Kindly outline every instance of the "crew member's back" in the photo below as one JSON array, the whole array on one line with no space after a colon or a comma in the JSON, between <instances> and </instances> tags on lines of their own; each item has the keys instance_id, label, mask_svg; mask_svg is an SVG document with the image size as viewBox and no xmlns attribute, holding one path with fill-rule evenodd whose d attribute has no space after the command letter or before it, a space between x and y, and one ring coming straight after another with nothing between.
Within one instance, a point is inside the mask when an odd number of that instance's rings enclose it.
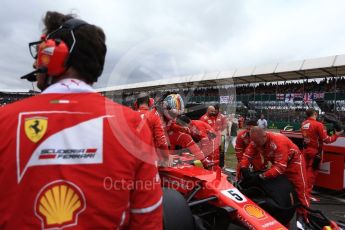
<instances>
[{"instance_id":1,"label":"crew member's back","mask_svg":"<svg viewBox=\"0 0 345 230\"><path fill-rule=\"evenodd\" d=\"M95 93L56 94L52 93L34 97L3 107L0 111L0 122L2 126L0 150L0 182L4 187L0 191L0 196L4 198L0 204L0 229L46 228L74 226L78 229L86 229L115 228L121 225L128 226L129 217L133 228L143 223L150 229L157 228L157 223L146 219L151 215L160 215L161 194L159 180L154 163L155 154L150 147L152 142L148 127L144 125L141 131L137 129L141 120L137 113L114 103ZM151 184L147 187L137 183L138 179ZM29 127L33 124L38 124L38 132Z\"/></svg>"}]
</instances>

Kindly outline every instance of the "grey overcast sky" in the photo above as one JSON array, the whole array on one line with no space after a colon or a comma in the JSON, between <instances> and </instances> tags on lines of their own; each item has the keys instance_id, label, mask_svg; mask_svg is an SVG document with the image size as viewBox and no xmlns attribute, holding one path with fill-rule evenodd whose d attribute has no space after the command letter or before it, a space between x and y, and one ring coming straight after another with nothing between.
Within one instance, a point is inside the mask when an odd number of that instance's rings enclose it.
<instances>
[{"instance_id":1,"label":"grey overcast sky","mask_svg":"<svg viewBox=\"0 0 345 230\"><path fill-rule=\"evenodd\" d=\"M20 76L32 70L33 61L29 53L27 44L38 39L43 28L42 18L47 10L78 14L79 18L103 28L107 36L108 53L107 53L105 70L95 87L101 87L166 78L173 76L186 75L214 71L224 71L240 67L251 66L342 54L345 54L345 24L343 20L345 1L339 0L197 0L74 0L45 1L37 0L15 1L11 0L2 0L0 10L0 52L0 89L32 89L31 84L19 79Z\"/></svg>"}]
</instances>

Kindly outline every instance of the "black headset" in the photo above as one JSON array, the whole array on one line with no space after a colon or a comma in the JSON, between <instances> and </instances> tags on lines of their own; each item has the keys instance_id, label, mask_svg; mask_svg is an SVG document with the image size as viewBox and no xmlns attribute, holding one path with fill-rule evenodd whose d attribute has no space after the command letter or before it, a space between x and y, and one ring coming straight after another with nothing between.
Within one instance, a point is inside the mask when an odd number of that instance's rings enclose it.
<instances>
[{"instance_id":1,"label":"black headset","mask_svg":"<svg viewBox=\"0 0 345 230\"><path fill-rule=\"evenodd\" d=\"M37 60L37 69L34 71L21 77L21 79L26 79L30 81L36 81L36 73L46 73L51 77L58 76L64 72L70 65L70 58L75 46L77 41L74 34L74 31L82 26L89 24L82 20L73 18L66 21L58 28L39 41L29 43L30 53L32 50L31 48L33 45L37 46L33 49L37 51L37 55L30 54ZM54 37L54 35L62 30L66 30L70 32L73 42L69 48L66 43L59 38L58 36Z\"/></svg>"}]
</instances>

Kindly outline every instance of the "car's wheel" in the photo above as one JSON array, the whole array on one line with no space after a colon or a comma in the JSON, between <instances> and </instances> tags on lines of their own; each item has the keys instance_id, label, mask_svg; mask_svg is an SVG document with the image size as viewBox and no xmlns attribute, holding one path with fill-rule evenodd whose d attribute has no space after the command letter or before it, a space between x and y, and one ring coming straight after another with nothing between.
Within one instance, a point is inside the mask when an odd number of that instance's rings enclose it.
<instances>
[{"instance_id":1,"label":"car's wheel","mask_svg":"<svg viewBox=\"0 0 345 230\"><path fill-rule=\"evenodd\" d=\"M263 180L259 182L259 186L266 196L263 200L266 201L259 205L263 208L281 223L285 225L288 224L293 217L296 208L295 205L298 200L292 184L284 174L279 176L271 179Z\"/></svg>"},{"instance_id":2,"label":"car's wheel","mask_svg":"<svg viewBox=\"0 0 345 230\"><path fill-rule=\"evenodd\" d=\"M163 188L163 224L165 230L191 230L195 229L194 224L193 217L190 209L184 197L180 193L173 189L167 188Z\"/></svg>"}]
</instances>

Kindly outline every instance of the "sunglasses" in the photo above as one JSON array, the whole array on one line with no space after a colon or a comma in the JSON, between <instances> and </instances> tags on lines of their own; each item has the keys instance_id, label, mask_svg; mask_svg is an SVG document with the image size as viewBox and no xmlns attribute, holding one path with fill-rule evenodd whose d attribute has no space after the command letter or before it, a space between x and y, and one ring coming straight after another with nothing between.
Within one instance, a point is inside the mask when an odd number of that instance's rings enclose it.
<instances>
[{"instance_id":1,"label":"sunglasses","mask_svg":"<svg viewBox=\"0 0 345 230\"><path fill-rule=\"evenodd\" d=\"M41 39L40 41L30 42L29 45L29 49L31 56L35 59L37 59L38 52L39 46L43 41Z\"/></svg>"},{"instance_id":2,"label":"sunglasses","mask_svg":"<svg viewBox=\"0 0 345 230\"><path fill-rule=\"evenodd\" d=\"M31 56L35 59L37 59L39 47L41 43L47 39L51 38L53 34L54 34L59 31L65 29L62 24L59 28L47 35L43 35L41 36L41 40L29 43L29 49ZM70 30L70 33L73 40L73 42L71 45L69 53L73 53L72 52L76 43L76 39L73 30L74 29Z\"/></svg>"}]
</instances>

